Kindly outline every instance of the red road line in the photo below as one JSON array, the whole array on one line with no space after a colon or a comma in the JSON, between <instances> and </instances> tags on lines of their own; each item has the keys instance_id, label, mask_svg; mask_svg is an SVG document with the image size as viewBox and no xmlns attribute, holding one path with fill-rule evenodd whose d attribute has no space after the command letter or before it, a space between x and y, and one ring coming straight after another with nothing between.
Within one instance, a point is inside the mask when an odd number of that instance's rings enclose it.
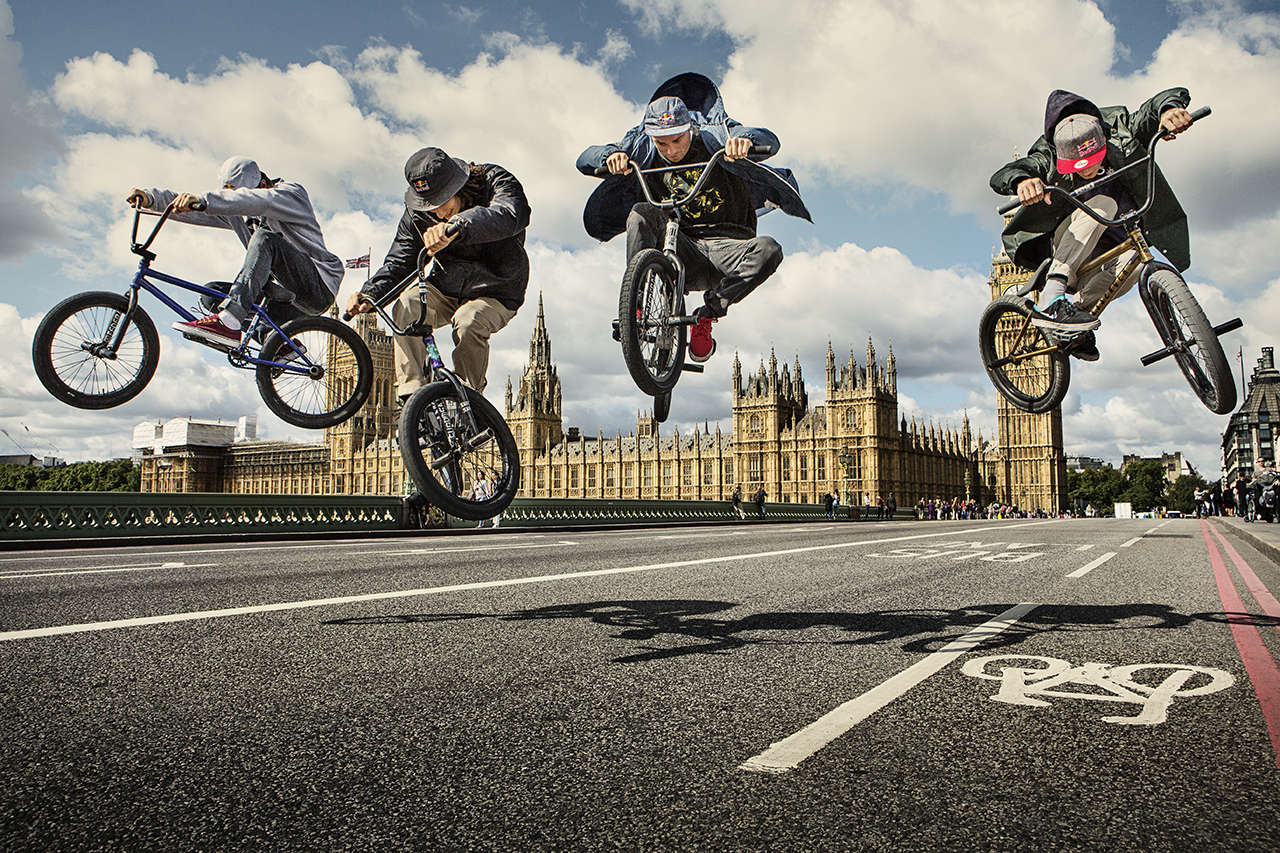
<instances>
[{"instance_id":1,"label":"red road line","mask_svg":"<svg viewBox=\"0 0 1280 853\"><path fill-rule=\"evenodd\" d=\"M1264 642L1257 626L1231 620L1230 614L1247 614L1244 602L1238 591L1221 554L1209 534L1209 525L1201 520L1202 531L1213 567L1219 592L1237 648L1256 693L1267 724L1276 757L1276 765L1280 769L1280 669Z\"/></svg>"},{"instance_id":2,"label":"red road line","mask_svg":"<svg viewBox=\"0 0 1280 853\"><path fill-rule=\"evenodd\" d=\"M1280 620L1280 603L1251 568L1243 559L1233 547L1213 525L1209 526L1222 547L1230 558L1244 581L1246 586L1266 615L1274 619ZM1280 622L1276 622L1275 626L1280 632Z\"/></svg>"}]
</instances>

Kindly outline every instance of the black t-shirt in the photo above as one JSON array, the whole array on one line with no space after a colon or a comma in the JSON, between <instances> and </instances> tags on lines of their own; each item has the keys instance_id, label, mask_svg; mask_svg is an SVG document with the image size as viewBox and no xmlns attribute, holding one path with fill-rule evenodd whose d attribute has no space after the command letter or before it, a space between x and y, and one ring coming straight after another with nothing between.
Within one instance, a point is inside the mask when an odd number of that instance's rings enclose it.
<instances>
[{"instance_id":1,"label":"black t-shirt","mask_svg":"<svg viewBox=\"0 0 1280 853\"><path fill-rule=\"evenodd\" d=\"M685 235L693 238L724 237L742 239L754 237L756 233L757 217L747 187L741 179L722 168L717 167L692 203L684 207L682 230ZM676 170L649 177L651 191L662 200L684 196L700 177L703 168L698 167L685 170ZM695 131L689 151L679 165L694 165L708 162L711 156L699 133ZM667 165L660 155L655 165Z\"/></svg>"}]
</instances>

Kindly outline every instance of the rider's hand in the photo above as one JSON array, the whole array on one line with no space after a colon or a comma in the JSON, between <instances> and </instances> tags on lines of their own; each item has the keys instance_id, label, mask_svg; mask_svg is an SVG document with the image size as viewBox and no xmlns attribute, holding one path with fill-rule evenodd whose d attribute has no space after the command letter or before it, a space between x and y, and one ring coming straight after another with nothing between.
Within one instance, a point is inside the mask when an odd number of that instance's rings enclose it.
<instances>
[{"instance_id":1,"label":"rider's hand","mask_svg":"<svg viewBox=\"0 0 1280 853\"><path fill-rule=\"evenodd\" d=\"M423 231L422 235L425 248L433 255L448 246L456 236L448 236L444 233L450 224L447 220L431 226Z\"/></svg>"},{"instance_id":2,"label":"rider's hand","mask_svg":"<svg viewBox=\"0 0 1280 853\"><path fill-rule=\"evenodd\" d=\"M605 164L611 174L628 174L631 172L630 161L627 155L622 152L615 152L606 159Z\"/></svg>"},{"instance_id":3,"label":"rider's hand","mask_svg":"<svg viewBox=\"0 0 1280 853\"><path fill-rule=\"evenodd\" d=\"M348 314L355 315L369 312L374 306L362 292L356 292L349 297L346 304L346 311Z\"/></svg>"},{"instance_id":4,"label":"rider's hand","mask_svg":"<svg viewBox=\"0 0 1280 853\"><path fill-rule=\"evenodd\" d=\"M731 137L726 140L724 148L724 160L731 161L747 156L752 146L752 140L746 137Z\"/></svg>"},{"instance_id":5,"label":"rider's hand","mask_svg":"<svg viewBox=\"0 0 1280 853\"><path fill-rule=\"evenodd\" d=\"M1191 115L1185 108L1177 107L1167 110L1161 115L1160 126L1164 134L1164 139L1171 142L1176 135L1186 130L1193 122Z\"/></svg>"},{"instance_id":6,"label":"rider's hand","mask_svg":"<svg viewBox=\"0 0 1280 853\"><path fill-rule=\"evenodd\" d=\"M1045 186L1042 180L1036 177L1031 177L1022 180L1017 186L1017 195L1020 203L1026 207L1044 200L1046 204L1051 204L1051 199L1045 195Z\"/></svg>"},{"instance_id":7,"label":"rider's hand","mask_svg":"<svg viewBox=\"0 0 1280 853\"><path fill-rule=\"evenodd\" d=\"M188 193L181 193L175 199L173 205L173 211L176 213L184 213L196 210L199 205L200 199L198 196Z\"/></svg>"},{"instance_id":8,"label":"rider's hand","mask_svg":"<svg viewBox=\"0 0 1280 853\"><path fill-rule=\"evenodd\" d=\"M152 203L150 196L143 190L136 188L132 188L129 193L126 200L130 206L140 206L148 209Z\"/></svg>"}]
</instances>

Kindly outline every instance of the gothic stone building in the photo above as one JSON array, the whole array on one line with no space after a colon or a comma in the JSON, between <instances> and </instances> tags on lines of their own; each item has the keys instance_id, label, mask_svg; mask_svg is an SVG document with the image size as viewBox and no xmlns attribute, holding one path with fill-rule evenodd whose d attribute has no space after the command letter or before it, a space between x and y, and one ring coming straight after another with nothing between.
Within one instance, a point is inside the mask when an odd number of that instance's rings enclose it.
<instances>
[{"instance_id":1,"label":"gothic stone building","mask_svg":"<svg viewBox=\"0 0 1280 853\"><path fill-rule=\"evenodd\" d=\"M727 500L738 485L747 499L763 486L771 501L815 503L830 491L858 504L891 494L903 508L920 500L974 497L984 504L993 501L1053 511L1065 506L1065 471L1059 414L1028 416L1001 403L997 447L972 433L966 416L959 430L905 420L898 412L896 360L891 348L882 362L870 341L861 365L852 354L839 361L830 345L826 355L823 405L810 406L799 361L779 367L775 354L746 375L736 355L732 372L732 429L705 426L663 436L650 412L639 412L634 432L591 436L563 425L562 394L541 299L525 371L514 385L508 377L503 410L522 456L521 497ZM218 477L201 483L210 491L262 493L401 494L411 490L394 439L395 405L391 338L379 330L370 314L355 320L374 357L374 392L359 413L345 424L325 430L322 442L304 445L281 442L227 442L219 451ZM144 491L179 491L192 486L154 473L186 452L182 447L156 448L142 459ZM1002 291L1017 273L993 264L992 294ZM344 381L341 368L331 371L335 381Z\"/></svg>"}]
</instances>

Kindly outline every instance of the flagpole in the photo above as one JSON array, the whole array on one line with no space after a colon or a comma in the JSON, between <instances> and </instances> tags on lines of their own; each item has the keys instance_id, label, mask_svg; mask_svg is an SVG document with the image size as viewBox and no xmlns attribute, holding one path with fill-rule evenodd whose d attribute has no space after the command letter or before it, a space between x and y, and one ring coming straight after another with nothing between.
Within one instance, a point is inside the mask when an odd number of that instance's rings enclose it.
<instances>
[{"instance_id":1,"label":"flagpole","mask_svg":"<svg viewBox=\"0 0 1280 853\"><path fill-rule=\"evenodd\" d=\"M1238 350L1238 360L1241 365L1241 372L1242 386L1241 399L1242 401L1247 397L1245 378L1245 373L1243 365L1242 350L1242 344Z\"/></svg>"}]
</instances>

